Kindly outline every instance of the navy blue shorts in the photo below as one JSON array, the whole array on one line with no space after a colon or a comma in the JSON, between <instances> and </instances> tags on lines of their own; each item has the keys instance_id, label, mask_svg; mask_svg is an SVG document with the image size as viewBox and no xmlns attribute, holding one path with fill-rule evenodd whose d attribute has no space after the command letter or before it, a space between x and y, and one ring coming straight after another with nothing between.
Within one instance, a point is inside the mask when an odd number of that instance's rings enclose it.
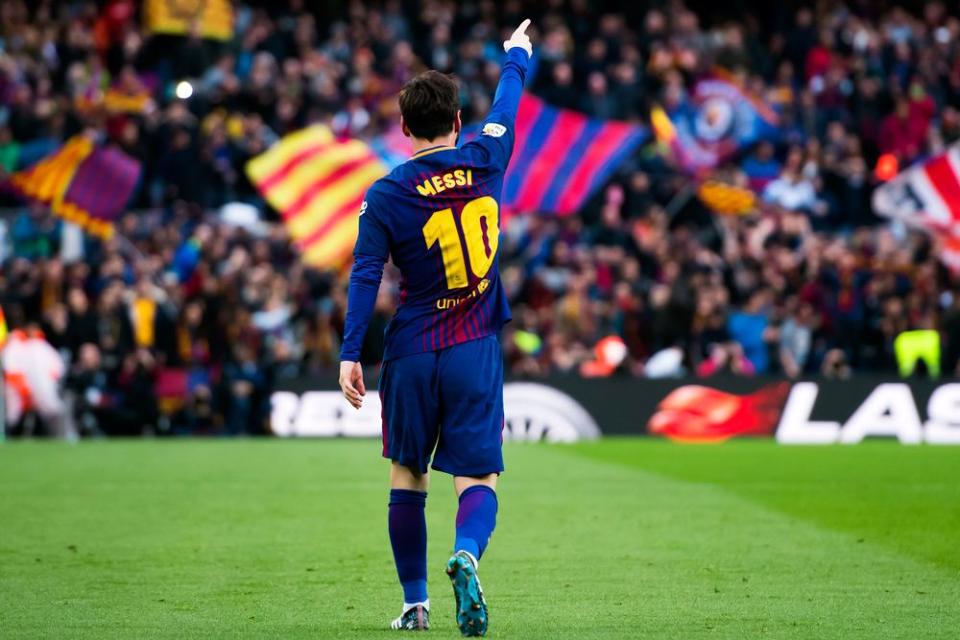
<instances>
[{"instance_id":1,"label":"navy blue shorts","mask_svg":"<svg viewBox=\"0 0 960 640\"><path fill-rule=\"evenodd\" d=\"M383 410L383 456L425 474L433 456L433 469L458 476L480 476L503 471L502 444L503 416L503 369L501 348L497 336L489 336L443 349L406 356L385 363L380 374L379 389Z\"/></svg>"}]
</instances>

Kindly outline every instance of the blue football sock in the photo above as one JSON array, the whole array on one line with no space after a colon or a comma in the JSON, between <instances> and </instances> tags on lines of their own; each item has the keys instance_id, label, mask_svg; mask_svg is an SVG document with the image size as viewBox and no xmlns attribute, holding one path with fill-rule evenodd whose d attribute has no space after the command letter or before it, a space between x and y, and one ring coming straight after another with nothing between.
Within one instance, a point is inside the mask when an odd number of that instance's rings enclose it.
<instances>
[{"instance_id":1,"label":"blue football sock","mask_svg":"<svg viewBox=\"0 0 960 640\"><path fill-rule=\"evenodd\" d=\"M388 527L397 573L404 592L404 603L411 604L425 602L427 598L427 533L425 517L425 504L427 493L413 490L391 489L389 506Z\"/></svg>"},{"instance_id":2,"label":"blue football sock","mask_svg":"<svg viewBox=\"0 0 960 640\"><path fill-rule=\"evenodd\" d=\"M456 521L456 529L455 552L463 550L468 552L479 561L495 528L498 503L496 492L490 487L483 485L474 485L462 492L459 498L459 505Z\"/></svg>"}]
</instances>

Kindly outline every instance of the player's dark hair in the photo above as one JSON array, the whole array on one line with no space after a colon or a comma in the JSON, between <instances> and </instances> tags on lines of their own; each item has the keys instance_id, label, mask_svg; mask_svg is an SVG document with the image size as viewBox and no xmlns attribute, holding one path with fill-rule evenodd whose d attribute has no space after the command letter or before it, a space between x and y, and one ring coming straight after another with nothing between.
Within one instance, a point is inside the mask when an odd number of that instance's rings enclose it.
<instances>
[{"instance_id":1,"label":"player's dark hair","mask_svg":"<svg viewBox=\"0 0 960 640\"><path fill-rule=\"evenodd\" d=\"M453 131L459 106L459 93L457 83L452 77L433 70L422 73L408 81L401 90L399 96L400 110L407 127L414 137L426 140L433 140L441 136L449 134Z\"/></svg>"}]
</instances>

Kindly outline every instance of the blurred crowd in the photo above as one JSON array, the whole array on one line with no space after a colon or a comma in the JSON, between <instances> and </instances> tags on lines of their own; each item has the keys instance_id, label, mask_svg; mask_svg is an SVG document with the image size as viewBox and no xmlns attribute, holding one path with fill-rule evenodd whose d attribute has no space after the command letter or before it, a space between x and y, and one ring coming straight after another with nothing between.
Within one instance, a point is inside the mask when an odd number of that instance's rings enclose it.
<instances>
[{"instance_id":1,"label":"blurred crowd","mask_svg":"<svg viewBox=\"0 0 960 640\"><path fill-rule=\"evenodd\" d=\"M501 266L516 318L502 336L509 372L520 376L589 372L600 340L615 335L626 349L607 375L830 375L894 372L893 339L907 329L934 329L942 334L944 372L955 375L960 351L960 283L941 261L938 241L875 218L870 203L877 157L892 153L902 166L941 150L960 136L960 22L942 3L819 2L815 8L768 7L732 17L694 11L679 0L660 3L458 0L311 3L303 0L235 5L235 36L230 42L152 35L141 24L139 3L3 0L0 10L0 168L4 174L29 165L77 132L88 131L140 160L143 176L114 240L99 242L7 193L0 196L9 213L0 226L0 304L11 326L39 330L65 361L63 381L82 432L144 432L259 433L269 410L269 391L286 378L334 375L344 314L346 273L303 268L274 213L266 207L245 175L244 164L284 134L316 121L328 122L338 134L372 139L397 121L396 91L408 78L430 67L459 78L464 122L485 114L498 78L504 36L523 17L533 17L537 54L528 88L553 104L597 116L645 123L651 104L675 105L685 100L695 79L721 66L780 112L783 136L777 143L760 143L731 158L716 173L761 195L762 207L754 216L719 216L704 208L659 146L647 143L575 216L561 219L539 212L518 212L504 225ZM382 331L397 302L398 275L388 271L362 358L375 364L382 350ZM218 214L231 202L260 208L264 223L235 225Z\"/></svg>"}]
</instances>

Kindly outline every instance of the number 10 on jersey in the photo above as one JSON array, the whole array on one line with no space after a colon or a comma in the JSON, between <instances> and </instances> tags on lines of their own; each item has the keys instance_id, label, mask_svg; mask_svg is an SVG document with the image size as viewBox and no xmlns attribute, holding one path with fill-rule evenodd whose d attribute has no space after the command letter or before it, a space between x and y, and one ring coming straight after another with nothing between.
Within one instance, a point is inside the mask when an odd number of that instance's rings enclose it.
<instances>
[{"instance_id":1,"label":"number 10 on jersey","mask_svg":"<svg viewBox=\"0 0 960 640\"><path fill-rule=\"evenodd\" d=\"M456 289L468 286L468 278L466 262L461 245L466 245L471 271L476 277L481 278L487 274L496 254L499 240L499 214L497 201L492 196L484 196L468 202L461 211L460 221L463 237L463 244L452 207L434 212L422 229L425 242L428 250L435 244L439 244L443 261L448 289Z\"/></svg>"}]
</instances>

